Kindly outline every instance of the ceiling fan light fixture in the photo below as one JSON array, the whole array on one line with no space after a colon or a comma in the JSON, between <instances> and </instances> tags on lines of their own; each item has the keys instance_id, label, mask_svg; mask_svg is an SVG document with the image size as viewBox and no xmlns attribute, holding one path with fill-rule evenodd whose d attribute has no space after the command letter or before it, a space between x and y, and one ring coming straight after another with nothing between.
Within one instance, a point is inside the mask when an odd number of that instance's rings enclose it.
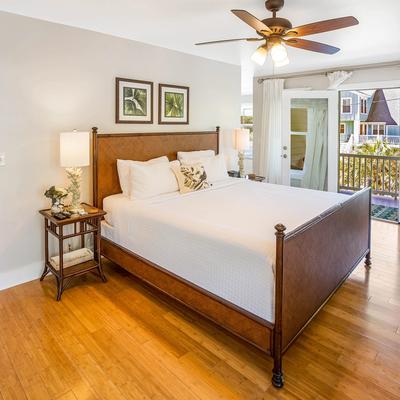
<instances>
[{"instance_id":1,"label":"ceiling fan light fixture","mask_svg":"<svg viewBox=\"0 0 400 400\"><path fill-rule=\"evenodd\" d=\"M251 60L261 66L265 63L267 56L268 50L266 46L265 45L261 45L263 46L258 47L251 57Z\"/></svg>"},{"instance_id":2,"label":"ceiling fan light fixture","mask_svg":"<svg viewBox=\"0 0 400 400\"><path fill-rule=\"evenodd\" d=\"M279 63L284 61L288 58L287 51L285 47L285 46L280 43L276 43L278 44L274 44L271 50L271 56L273 60L275 63Z\"/></svg>"}]
</instances>

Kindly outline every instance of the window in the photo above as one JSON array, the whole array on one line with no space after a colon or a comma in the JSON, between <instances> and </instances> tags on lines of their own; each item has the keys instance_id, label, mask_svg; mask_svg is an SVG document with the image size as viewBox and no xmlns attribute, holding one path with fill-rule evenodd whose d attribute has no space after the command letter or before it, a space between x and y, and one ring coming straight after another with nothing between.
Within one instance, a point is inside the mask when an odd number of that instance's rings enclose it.
<instances>
[{"instance_id":1,"label":"window","mask_svg":"<svg viewBox=\"0 0 400 400\"><path fill-rule=\"evenodd\" d=\"M385 123L370 123L372 124L368 124L370 134L375 135L385 135Z\"/></svg>"},{"instance_id":2,"label":"window","mask_svg":"<svg viewBox=\"0 0 400 400\"><path fill-rule=\"evenodd\" d=\"M344 123L340 123L340 134L345 134L346 128L345 130L345 125Z\"/></svg>"},{"instance_id":3,"label":"window","mask_svg":"<svg viewBox=\"0 0 400 400\"><path fill-rule=\"evenodd\" d=\"M360 113L365 114L367 113L367 99L361 98L360 101Z\"/></svg>"},{"instance_id":4,"label":"window","mask_svg":"<svg viewBox=\"0 0 400 400\"><path fill-rule=\"evenodd\" d=\"M367 133L367 124L363 123L360 123L360 134L362 135L366 135Z\"/></svg>"},{"instance_id":5,"label":"window","mask_svg":"<svg viewBox=\"0 0 400 400\"><path fill-rule=\"evenodd\" d=\"M353 100L350 98L342 98L341 101L341 112L345 114L348 114L352 112L351 101Z\"/></svg>"},{"instance_id":6,"label":"window","mask_svg":"<svg viewBox=\"0 0 400 400\"><path fill-rule=\"evenodd\" d=\"M290 168L293 170L298 170L302 171L304 167L304 163L306 151L306 146L308 126L308 112L307 108L299 108L291 107L291 134L290 138L291 144L291 161Z\"/></svg>"},{"instance_id":7,"label":"window","mask_svg":"<svg viewBox=\"0 0 400 400\"><path fill-rule=\"evenodd\" d=\"M249 129L250 133L250 146L248 150L244 152L246 158L252 158L253 156L253 105L248 103L244 104L242 104L241 109L241 127L247 129Z\"/></svg>"},{"instance_id":8,"label":"window","mask_svg":"<svg viewBox=\"0 0 400 400\"><path fill-rule=\"evenodd\" d=\"M304 166L305 157L306 149L306 134L292 133L290 138L291 142L291 163L290 168L293 170L303 170Z\"/></svg>"}]
</instances>

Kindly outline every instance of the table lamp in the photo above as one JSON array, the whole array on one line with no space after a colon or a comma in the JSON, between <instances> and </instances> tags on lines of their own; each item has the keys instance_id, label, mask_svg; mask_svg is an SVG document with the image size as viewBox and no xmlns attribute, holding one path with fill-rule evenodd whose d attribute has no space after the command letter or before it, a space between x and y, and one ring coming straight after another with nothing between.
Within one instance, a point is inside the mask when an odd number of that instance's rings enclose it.
<instances>
[{"instance_id":1,"label":"table lamp","mask_svg":"<svg viewBox=\"0 0 400 400\"><path fill-rule=\"evenodd\" d=\"M241 178L245 177L244 166L244 151L248 149L249 149L250 143L250 133L249 129L238 128L234 130L235 138L235 147L237 151L238 149L238 155L239 175Z\"/></svg>"},{"instance_id":2,"label":"table lamp","mask_svg":"<svg viewBox=\"0 0 400 400\"><path fill-rule=\"evenodd\" d=\"M65 168L68 177L70 181L70 185L68 190L72 195L71 207L69 207L69 211L76 214L84 210L80 205L80 187L82 172L82 167L89 166L90 164L90 154L89 147L90 143L89 136L89 132L79 132L75 130L72 132L64 132L60 133L60 165Z\"/></svg>"}]
</instances>

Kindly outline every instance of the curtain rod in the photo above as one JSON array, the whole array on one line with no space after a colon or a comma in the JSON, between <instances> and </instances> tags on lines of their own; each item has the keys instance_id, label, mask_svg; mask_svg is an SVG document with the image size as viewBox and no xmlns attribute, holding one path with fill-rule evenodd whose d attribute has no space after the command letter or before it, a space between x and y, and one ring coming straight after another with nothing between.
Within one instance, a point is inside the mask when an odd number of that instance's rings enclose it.
<instances>
[{"instance_id":1,"label":"curtain rod","mask_svg":"<svg viewBox=\"0 0 400 400\"><path fill-rule=\"evenodd\" d=\"M257 81L260 85L265 80L285 78L292 78L312 76L327 76L328 73L333 72L339 70L345 70L350 72L352 71L369 69L378 68L384 68L396 66L400 66L400 61L391 62L372 64L364 65L336 67L337 68L326 70L317 70L305 72L281 74L282 75L269 76L258 78Z\"/></svg>"}]
</instances>

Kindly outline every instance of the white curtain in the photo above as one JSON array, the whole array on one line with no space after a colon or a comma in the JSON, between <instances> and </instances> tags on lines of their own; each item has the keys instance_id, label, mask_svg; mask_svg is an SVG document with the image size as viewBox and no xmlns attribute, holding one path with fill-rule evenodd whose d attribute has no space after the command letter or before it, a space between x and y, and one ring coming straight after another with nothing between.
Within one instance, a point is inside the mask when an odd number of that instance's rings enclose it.
<instances>
[{"instance_id":1,"label":"white curtain","mask_svg":"<svg viewBox=\"0 0 400 400\"><path fill-rule=\"evenodd\" d=\"M305 188L320 190L326 190L327 182L328 148L328 102L322 99L318 99L316 100L303 100L307 106L308 112L308 129L306 151L304 166L304 176L302 182L302 186Z\"/></svg>"},{"instance_id":2,"label":"white curtain","mask_svg":"<svg viewBox=\"0 0 400 400\"><path fill-rule=\"evenodd\" d=\"M328 89L337 89L339 85L352 76L352 72L342 71L335 71L333 72L327 73L328 81L329 79L329 84Z\"/></svg>"},{"instance_id":3,"label":"white curtain","mask_svg":"<svg viewBox=\"0 0 400 400\"><path fill-rule=\"evenodd\" d=\"M253 155L254 169L257 174L266 177L269 183L281 183L281 142L282 120L282 99L284 84L284 79L269 79L263 81L261 114L259 120L259 127L256 131L254 137L254 144Z\"/></svg>"}]
</instances>

